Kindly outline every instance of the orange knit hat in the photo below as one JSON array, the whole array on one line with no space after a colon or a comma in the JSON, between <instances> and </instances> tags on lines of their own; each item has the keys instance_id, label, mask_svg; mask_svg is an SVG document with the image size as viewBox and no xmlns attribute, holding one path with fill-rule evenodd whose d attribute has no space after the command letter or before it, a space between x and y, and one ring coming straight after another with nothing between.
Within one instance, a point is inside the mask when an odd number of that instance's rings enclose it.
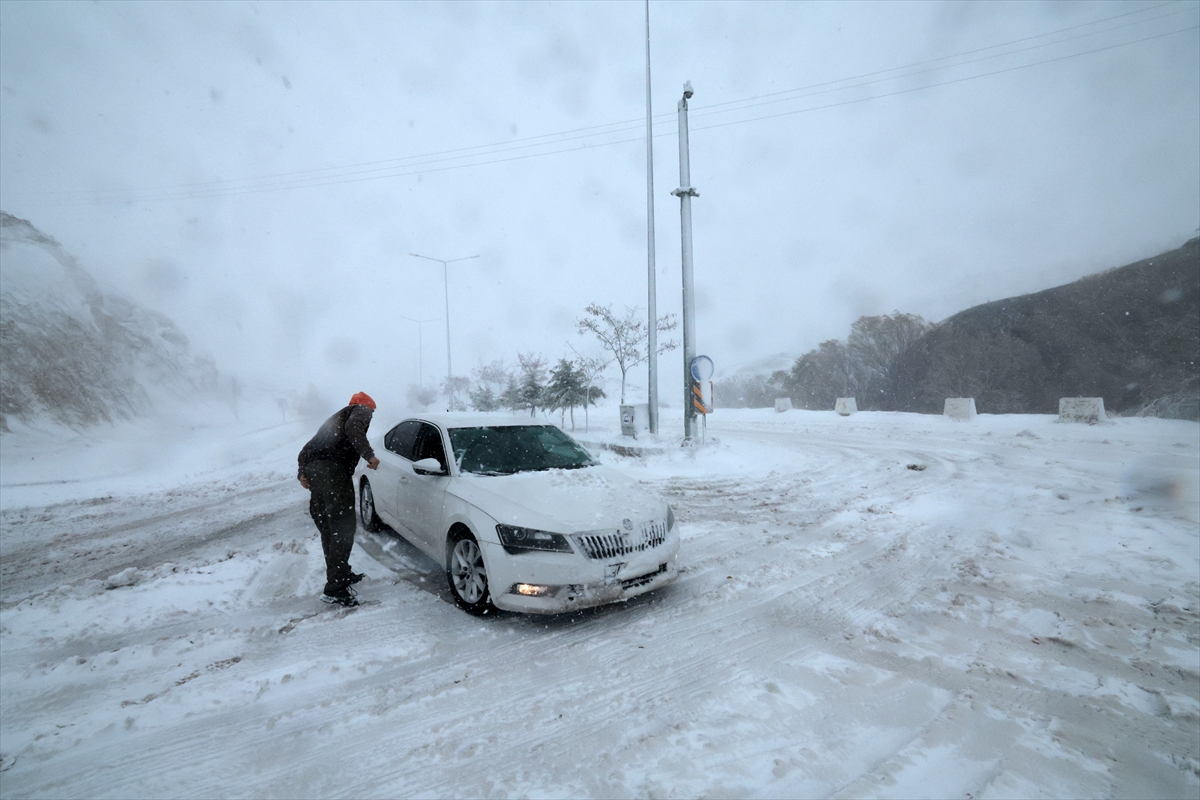
<instances>
[{"instance_id":1,"label":"orange knit hat","mask_svg":"<svg viewBox=\"0 0 1200 800\"><path fill-rule=\"evenodd\" d=\"M369 395L364 392L355 393L350 400L350 405L362 405L374 410L376 409L376 403Z\"/></svg>"}]
</instances>

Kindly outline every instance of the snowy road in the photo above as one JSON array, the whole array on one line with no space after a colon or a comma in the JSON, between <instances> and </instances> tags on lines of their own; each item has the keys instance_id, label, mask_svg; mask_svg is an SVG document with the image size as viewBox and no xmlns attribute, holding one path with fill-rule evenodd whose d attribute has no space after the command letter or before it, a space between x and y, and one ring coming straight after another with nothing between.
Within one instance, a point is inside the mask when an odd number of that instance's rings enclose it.
<instances>
[{"instance_id":1,"label":"snowy road","mask_svg":"<svg viewBox=\"0 0 1200 800\"><path fill-rule=\"evenodd\" d=\"M324 610L315 599L323 579L319 543L288 469L302 430L275 429L278 465L241 465L173 488L3 509L0 531L0 797L584 796L588 797L1025 796L1195 796L1200 787L1200 425L1134 418L1100 426L1060 425L1047 416L983 416L963 424L916 415L746 411L715 415L708 431L720 441L697 452L607 461L670 497L682 528L681 577L672 587L627 604L560 618L472 618L455 609L433 564L392 534L360 534L353 563L369 575L360 594L372 603L351 612ZM5 461L5 481L22 479Z\"/></svg>"}]
</instances>

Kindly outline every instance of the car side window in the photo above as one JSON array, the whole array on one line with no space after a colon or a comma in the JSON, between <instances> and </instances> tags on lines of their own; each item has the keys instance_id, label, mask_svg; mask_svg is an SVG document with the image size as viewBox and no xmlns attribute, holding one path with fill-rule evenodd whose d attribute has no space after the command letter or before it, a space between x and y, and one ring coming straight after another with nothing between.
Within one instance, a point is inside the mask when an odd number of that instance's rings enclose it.
<instances>
[{"instance_id":1,"label":"car side window","mask_svg":"<svg viewBox=\"0 0 1200 800\"><path fill-rule=\"evenodd\" d=\"M384 442L386 449L409 460L419 460L413 455L418 433L421 431L422 423L415 420L408 420L399 424L386 434Z\"/></svg>"},{"instance_id":2,"label":"car side window","mask_svg":"<svg viewBox=\"0 0 1200 800\"><path fill-rule=\"evenodd\" d=\"M448 467L440 433L435 426L425 423L421 423L421 433L417 441L416 454L412 460L417 461L427 458L435 458L444 470Z\"/></svg>"}]
</instances>

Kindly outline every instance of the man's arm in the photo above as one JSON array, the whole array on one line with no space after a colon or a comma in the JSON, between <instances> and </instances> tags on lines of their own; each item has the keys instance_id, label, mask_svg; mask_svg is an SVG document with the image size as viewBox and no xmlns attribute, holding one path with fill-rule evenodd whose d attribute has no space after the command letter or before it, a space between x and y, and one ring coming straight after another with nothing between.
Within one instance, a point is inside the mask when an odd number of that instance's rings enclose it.
<instances>
[{"instance_id":1,"label":"man's arm","mask_svg":"<svg viewBox=\"0 0 1200 800\"><path fill-rule=\"evenodd\" d=\"M368 467L375 470L378 466L379 462L368 442L366 436L373 414L372 410L365 406L353 406L345 425L345 431L352 445L362 458L368 462Z\"/></svg>"},{"instance_id":2,"label":"man's arm","mask_svg":"<svg viewBox=\"0 0 1200 800\"><path fill-rule=\"evenodd\" d=\"M303 488L310 489L310 484L308 479L304 472L304 468L308 460L309 452L311 445L311 441L303 447L298 456L298 471L297 473L298 479Z\"/></svg>"}]
</instances>

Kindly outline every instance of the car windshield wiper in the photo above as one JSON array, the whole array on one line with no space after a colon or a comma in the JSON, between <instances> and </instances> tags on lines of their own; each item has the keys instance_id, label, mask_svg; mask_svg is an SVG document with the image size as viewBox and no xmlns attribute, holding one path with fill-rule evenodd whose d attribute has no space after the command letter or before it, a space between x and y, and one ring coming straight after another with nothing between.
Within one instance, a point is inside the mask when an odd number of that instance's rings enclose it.
<instances>
[{"instance_id":1,"label":"car windshield wiper","mask_svg":"<svg viewBox=\"0 0 1200 800\"><path fill-rule=\"evenodd\" d=\"M533 468L528 471L540 471L561 470L576 469L593 466L595 464L573 464L549 465Z\"/></svg>"}]
</instances>

